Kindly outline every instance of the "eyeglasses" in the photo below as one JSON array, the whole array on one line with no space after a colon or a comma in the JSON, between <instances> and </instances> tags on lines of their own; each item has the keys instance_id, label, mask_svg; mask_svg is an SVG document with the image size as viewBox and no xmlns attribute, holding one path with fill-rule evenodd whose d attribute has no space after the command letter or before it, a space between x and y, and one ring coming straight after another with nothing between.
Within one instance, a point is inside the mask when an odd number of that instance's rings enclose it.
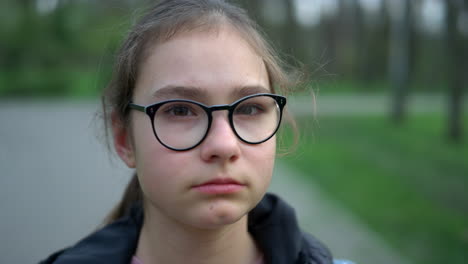
<instances>
[{"instance_id":1,"label":"eyeglasses","mask_svg":"<svg viewBox=\"0 0 468 264\"><path fill-rule=\"evenodd\" d=\"M264 142L271 138L277 131L281 122L283 109L286 104L286 98L283 96L265 93L261 93L244 97L231 104L207 106L201 103L191 100L179 99L169 100L146 106L138 105L130 102L128 105L130 109L138 110L147 114L150 118L154 134L157 140L163 145L171 150L180 151L184 151L192 149L201 144L208 134L213 119L212 112L220 110L227 110L230 125L236 136L242 141L249 144L259 144Z\"/></svg>"}]
</instances>

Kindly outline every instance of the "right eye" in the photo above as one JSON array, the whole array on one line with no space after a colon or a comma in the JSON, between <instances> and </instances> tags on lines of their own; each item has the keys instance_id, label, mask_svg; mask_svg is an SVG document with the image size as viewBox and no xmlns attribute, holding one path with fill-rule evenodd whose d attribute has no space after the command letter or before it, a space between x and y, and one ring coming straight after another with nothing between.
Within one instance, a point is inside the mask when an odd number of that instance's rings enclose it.
<instances>
[{"instance_id":1,"label":"right eye","mask_svg":"<svg viewBox=\"0 0 468 264\"><path fill-rule=\"evenodd\" d=\"M165 107L164 106L163 112L168 115L181 117L190 116L194 116L197 114L190 105L184 104L172 104Z\"/></svg>"},{"instance_id":2,"label":"right eye","mask_svg":"<svg viewBox=\"0 0 468 264\"><path fill-rule=\"evenodd\" d=\"M169 113L176 116L184 116L193 115L192 111L187 107L185 106L174 106L168 110Z\"/></svg>"}]
</instances>

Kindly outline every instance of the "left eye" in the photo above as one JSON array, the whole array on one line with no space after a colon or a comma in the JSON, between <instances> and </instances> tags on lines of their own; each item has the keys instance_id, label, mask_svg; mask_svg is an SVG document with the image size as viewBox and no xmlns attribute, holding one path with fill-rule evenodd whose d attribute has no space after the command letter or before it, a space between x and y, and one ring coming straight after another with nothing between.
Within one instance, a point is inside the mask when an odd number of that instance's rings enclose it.
<instances>
[{"instance_id":1,"label":"left eye","mask_svg":"<svg viewBox=\"0 0 468 264\"><path fill-rule=\"evenodd\" d=\"M262 113L263 111L262 107L252 104L244 104L246 105L241 105L236 108L234 114L247 115L256 115Z\"/></svg>"}]
</instances>

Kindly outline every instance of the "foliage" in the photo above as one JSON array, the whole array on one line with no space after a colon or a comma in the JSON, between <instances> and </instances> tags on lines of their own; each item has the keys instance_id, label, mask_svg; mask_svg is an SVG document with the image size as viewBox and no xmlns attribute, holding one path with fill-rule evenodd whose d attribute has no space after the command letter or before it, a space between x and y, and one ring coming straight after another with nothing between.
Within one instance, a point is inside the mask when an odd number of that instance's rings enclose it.
<instances>
[{"instance_id":1,"label":"foliage","mask_svg":"<svg viewBox=\"0 0 468 264\"><path fill-rule=\"evenodd\" d=\"M304 172L307 178L303 180L315 182L359 216L393 245L418 263L430 264L434 263L465 263L468 258L468 225L468 197L465 190L468 185L468 146L447 144L439 134L444 126L443 118L433 115L411 116L404 127L397 128L392 126L383 117L369 116L345 116L323 117L316 124L304 118L299 121L303 127L301 143L296 154L283 158Z\"/></svg>"},{"instance_id":2,"label":"foliage","mask_svg":"<svg viewBox=\"0 0 468 264\"><path fill-rule=\"evenodd\" d=\"M75 1L59 2L58 6L51 12L39 12L36 7L36 1L8 1L9 3L3 2L0 6L0 14L2 18L0 32L3 41L0 47L0 96L87 96L97 94L109 77L113 51L126 27L128 27L130 15L126 9L117 7L111 8L88 2Z\"/></svg>"},{"instance_id":3,"label":"foliage","mask_svg":"<svg viewBox=\"0 0 468 264\"><path fill-rule=\"evenodd\" d=\"M2 39L0 43L0 96L86 96L97 95L109 78L115 50L131 23L146 6L154 1L141 0L129 1L88 1L6 0L0 2L0 35ZM299 1L258 1L232 0L247 8L250 15L260 24L274 44L282 51L284 60L296 66L300 66L312 80L338 80L358 84L353 86L353 91L380 90L389 90L387 71L389 50L391 44L389 11L383 6L372 15L364 12L357 1L341 1L337 11L333 15L323 16L316 25L304 25L299 22L294 6ZM416 21L412 26L414 44L411 50L411 58L414 62L411 71L412 88L419 91L447 91L448 73L455 67L448 62L444 34L427 34L417 29ZM59 3L51 10L39 10L38 3ZM468 40L465 34L460 40L465 44ZM415 8L423 8L416 1ZM268 12L275 9L279 14Z\"/></svg>"}]
</instances>

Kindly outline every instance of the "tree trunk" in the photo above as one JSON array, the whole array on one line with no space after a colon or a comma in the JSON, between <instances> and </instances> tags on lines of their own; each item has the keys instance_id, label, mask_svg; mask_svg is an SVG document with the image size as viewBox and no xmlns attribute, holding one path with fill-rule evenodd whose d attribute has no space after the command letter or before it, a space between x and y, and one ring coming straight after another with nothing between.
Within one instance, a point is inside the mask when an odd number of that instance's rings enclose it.
<instances>
[{"instance_id":1,"label":"tree trunk","mask_svg":"<svg viewBox=\"0 0 468 264\"><path fill-rule=\"evenodd\" d=\"M410 0L402 0L397 2L402 5L400 9L403 12L396 12L391 20L391 36L389 64L389 74L391 83L393 88L393 92L391 110L391 119L395 124L399 124L404 121L406 113L406 104L408 93L410 69L410 60L411 56L410 52L411 28L411 5Z\"/></svg>"},{"instance_id":2,"label":"tree trunk","mask_svg":"<svg viewBox=\"0 0 468 264\"><path fill-rule=\"evenodd\" d=\"M288 63L292 64L296 64L296 58L301 57L300 50L300 44L298 33L298 24L296 19L295 10L295 5L294 1L288 0L284 0L285 12L286 18L283 30L283 41L282 46L284 50L288 56L287 59Z\"/></svg>"},{"instance_id":3,"label":"tree trunk","mask_svg":"<svg viewBox=\"0 0 468 264\"><path fill-rule=\"evenodd\" d=\"M368 81L367 66L367 56L369 55L368 44L368 39L365 33L364 23L365 24L363 11L358 0L351 0L350 2L351 4L353 21L352 26L352 34L354 54L354 69L352 73L353 75L353 79L356 79L361 82L364 81L364 82Z\"/></svg>"},{"instance_id":4,"label":"tree trunk","mask_svg":"<svg viewBox=\"0 0 468 264\"><path fill-rule=\"evenodd\" d=\"M447 34L446 38L447 44L447 56L449 68L449 83L448 106L448 125L447 130L448 139L453 142L460 142L462 139L462 112L464 77L464 65L466 57L466 47L464 47L460 34L457 29L457 18L458 14L455 0L447 0L446 16L447 22L446 24L447 28Z\"/></svg>"}]
</instances>

